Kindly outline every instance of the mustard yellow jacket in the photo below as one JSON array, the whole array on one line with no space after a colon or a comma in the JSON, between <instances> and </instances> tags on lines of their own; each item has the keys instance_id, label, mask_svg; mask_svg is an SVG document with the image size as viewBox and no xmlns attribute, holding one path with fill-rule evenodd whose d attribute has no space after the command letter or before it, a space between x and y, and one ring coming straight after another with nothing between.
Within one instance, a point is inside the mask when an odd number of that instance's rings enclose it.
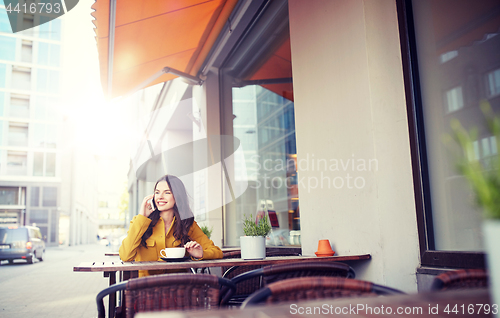
<instances>
[{"instance_id":1,"label":"mustard yellow jacket","mask_svg":"<svg viewBox=\"0 0 500 318\"><path fill-rule=\"evenodd\" d=\"M175 218L165 236L165 225L161 217L153 228L153 234L146 240L147 248L141 245L141 239L152 220L142 215L136 215L131 222L127 236L123 241L119 250L119 254L122 261L161 261L160 250L171 247L176 247L180 245L180 242L175 240L173 233L173 226L176 221ZM188 233L190 239L197 242L203 247L203 259L219 259L223 257L223 253L202 231L196 222L193 223ZM165 271L159 270L139 270L139 277L165 273Z\"/></svg>"}]
</instances>

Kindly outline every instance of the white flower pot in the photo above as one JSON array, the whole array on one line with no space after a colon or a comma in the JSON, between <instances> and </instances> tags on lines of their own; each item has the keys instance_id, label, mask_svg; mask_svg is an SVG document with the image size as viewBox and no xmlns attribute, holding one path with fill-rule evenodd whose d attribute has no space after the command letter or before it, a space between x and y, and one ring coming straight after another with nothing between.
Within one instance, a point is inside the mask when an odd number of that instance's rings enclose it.
<instances>
[{"instance_id":1,"label":"white flower pot","mask_svg":"<svg viewBox=\"0 0 500 318\"><path fill-rule=\"evenodd\" d=\"M265 237L259 236L240 236L241 256L242 259L265 259L266 255Z\"/></svg>"},{"instance_id":2,"label":"white flower pot","mask_svg":"<svg viewBox=\"0 0 500 318\"><path fill-rule=\"evenodd\" d=\"M483 223L483 231L485 240L487 266L489 271L489 277L491 296L492 296L491 303L500 305L500 220L492 220L485 220ZM500 312L495 316L500 318Z\"/></svg>"}]
</instances>

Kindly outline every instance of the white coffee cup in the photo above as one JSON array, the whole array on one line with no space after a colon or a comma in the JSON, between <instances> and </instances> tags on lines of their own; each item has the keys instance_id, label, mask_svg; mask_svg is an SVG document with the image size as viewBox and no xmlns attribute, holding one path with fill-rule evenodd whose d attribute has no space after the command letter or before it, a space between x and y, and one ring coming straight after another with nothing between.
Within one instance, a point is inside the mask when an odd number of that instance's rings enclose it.
<instances>
[{"instance_id":1,"label":"white coffee cup","mask_svg":"<svg viewBox=\"0 0 500 318\"><path fill-rule=\"evenodd\" d=\"M185 256L185 248L183 247L174 247L172 248L167 248L160 250L160 255L164 258L181 258Z\"/></svg>"}]
</instances>

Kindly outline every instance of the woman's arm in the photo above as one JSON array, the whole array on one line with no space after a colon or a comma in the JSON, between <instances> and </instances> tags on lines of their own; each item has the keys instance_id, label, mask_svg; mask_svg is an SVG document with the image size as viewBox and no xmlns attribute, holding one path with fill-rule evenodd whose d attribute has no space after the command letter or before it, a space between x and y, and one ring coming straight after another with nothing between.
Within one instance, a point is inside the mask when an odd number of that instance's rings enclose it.
<instances>
[{"instance_id":1,"label":"woman's arm","mask_svg":"<svg viewBox=\"0 0 500 318\"><path fill-rule=\"evenodd\" d=\"M215 245L203 232L195 221L194 221L189 232L189 236L193 241L186 243L187 250L194 258L199 259L219 259L223 257L223 254L220 248ZM196 257L200 255L202 257ZM201 249L201 253L199 253Z\"/></svg>"},{"instance_id":2,"label":"woman's arm","mask_svg":"<svg viewBox=\"0 0 500 318\"><path fill-rule=\"evenodd\" d=\"M135 216L131 222L127 236L123 241L119 249L119 253L121 261L130 261L134 260L138 249L141 243L141 239L148 227L152 220L140 214Z\"/></svg>"}]
</instances>

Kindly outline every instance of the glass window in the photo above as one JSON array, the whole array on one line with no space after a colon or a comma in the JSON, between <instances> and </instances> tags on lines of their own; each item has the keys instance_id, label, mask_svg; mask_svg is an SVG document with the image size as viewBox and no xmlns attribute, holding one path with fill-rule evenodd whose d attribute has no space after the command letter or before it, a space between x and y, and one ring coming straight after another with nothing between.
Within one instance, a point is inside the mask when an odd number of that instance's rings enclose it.
<instances>
[{"instance_id":1,"label":"glass window","mask_svg":"<svg viewBox=\"0 0 500 318\"><path fill-rule=\"evenodd\" d=\"M30 102L29 95L23 95L11 94L9 113L10 116L15 117L29 118L30 114Z\"/></svg>"},{"instance_id":2,"label":"glass window","mask_svg":"<svg viewBox=\"0 0 500 318\"><path fill-rule=\"evenodd\" d=\"M40 92L48 92L48 85L49 77L48 79L49 74L48 70L44 69L37 69L37 91Z\"/></svg>"},{"instance_id":3,"label":"glass window","mask_svg":"<svg viewBox=\"0 0 500 318\"><path fill-rule=\"evenodd\" d=\"M7 13L4 8L0 8L0 32L12 33L12 31L11 27Z\"/></svg>"},{"instance_id":4,"label":"glass window","mask_svg":"<svg viewBox=\"0 0 500 318\"><path fill-rule=\"evenodd\" d=\"M235 179L242 178L246 175L249 185L245 193L236 200L236 223L241 222L245 214L256 216L257 211L263 210L268 213L273 228L271 233L266 239L266 245L300 245L300 217L299 213L296 171L295 130L294 119L289 117L293 110L294 106L293 102L280 96L273 92L260 86L250 85L245 87L232 89L233 99L233 113L236 117L233 121L233 134L240 140L244 155L245 164L243 168L247 171L240 171L241 164L235 161ZM235 237L228 238L228 245L237 245L237 238L242 232Z\"/></svg>"},{"instance_id":5,"label":"glass window","mask_svg":"<svg viewBox=\"0 0 500 318\"><path fill-rule=\"evenodd\" d=\"M50 39L51 33L50 29L51 22L46 22L49 21L51 17L40 15L39 17L38 15L40 21L38 31L39 37L45 39Z\"/></svg>"},{"instance_id":6,"label":"glass window","mask_svg":"<svg viewBox=\"0 0 500 318\"><path fill-rule=\"evenodd\" d=\"M22 44L21 53L21 58L22 62L31 63L32 61L32 53L33 51L32 44L33 46L32 41L23 40Z\"/></svg>"},{"instance_id":7,"label":"glass window","mask_svg":"<svg viewBox=\"0 0 500 318\"><path fill-rule=\"evenodd\" d=\"M462 87L458 86L446 92L447 109L450 113L454 111L456 111L464 107L462 93Z\"/></svg>"},{"instance_id":8,"label":"glass window","mask_svg":"<svg viewBox=\"0 0 500 318\"><path fill-rule=\"evenodd\" d=\"M5 98L5 93L0 91L0 117L3 117L4 115ZM1 130L0 133L1 135ZM1 145L1 140L0 143Z\"/></svg>"},{"instance_id":9,"label":"glass window","mask_svg":"<svg viewBox=\"0 0 500 318\"><path fill-rule=\"evenodd\" d=\"M61 39L61 20L59 19L55 19L50 22L51 26L51 39L54 40L60 41Z\"/></svg>"},{"instance_id":10,"label":"glass window","mask_svg":"<svg viewBox=\"0 0 500 318\"><path fill-rule=\"evenodd\" d=\"M32 124L33 132L31 140L31 144L33 147L52 148L57 148L59 142L60 134L58 134L60 127L54 124L49 124L35 123Z\"/></svg>"},{"instance_id":11,"label":"glass window","mask_svg":"<svg viewBox=\"0 0 500 318\"><path fill-rule=\"evenodd\" d=\"M13 146L28 146L28 124L26 123L11 123L13 122L9 123L8 141L8 145Z\"/></svg>"},{"instance_id":12,"label":"glass window","mask_svg":"<svg viewBox=\"0 0 500 318\"><path fill-rule=\"evenodd\" d=\"M425 220L429 220L427 238L428 243L427 250L446 251L481 251L483 247L481 225L481 213L474 203L474 196L466 180L456 169L456 157L442 141L444 135L452 135L450 121L455 118L468 130L477 129L477 139L473 144L474 152L468 155L479 161L487 169L489 157L498 155L496 141L488 130L484 116L479 106L481 101L489 102L494 111L500 115L500 98L491 98L500 92L500 57L498 53L500 46L500 19L490 17L491 12L499 6L497 0L474 1L453 1L413 0L412 4L415 27L415 35L421 92L421 106L417 106L423 117L422 131L425 141L428 170L424 177L428 179L430 209L426 210Z\"/></svg>"},{"instance_id":13,"label":"glass window","mask_svg":"<svg viewBox=\"0 0 500 318\"><path fill-rule=\"evenodd\" d=\"M3 205L18 205L19 203L18 196L19 192L19 188L15 187L0 187L0 204Z\"/></svg>"},{"instance_id":14,"label":"glass window","mask_svg":"<svg viewBox=\"0 0 500 318\"><path fill-rule=\"evenodd\" d=\"M33 123L31 124L33 131L31 138L31 142L33 147L44 147L45 145L45 124L37 123Z\"/></svg>"},{"instance_id":15,"label":"glass window","mask_svg":"<svg viewBox=\"0 0 500 318\"><path fill-rule=\"evenodd\" d=\"M0 63L0 88L4 88L8 87L6 85L7 69L7 65L5 64Z\"/></svg>"},{"instance_id":16,"label":"glass window","mask_svg":"<svg viewBox=\"0 0 500 318\"><path fill-rule=\"evenodd\" d=\"M300 245L300 217L298 191L296 174L295 128L294 119L291 115L294 111L290 39L288 24L288 9L284 5L276 19L270 19L265 13L252 22L253 28L249 30L236 48L222 66L224 70L221 81L225 96L232 96L228 103L223 105L224 132L231 133L241 141L242 156L235 155L233 163L236 182L240 179L248 180L248 186L244 193L235 200L236 204L225 205L225 245L237 246L239 237L243 235L242 222L245 216L267 213L272 224L272 231L266 239L266 245ZM272 43L260 35L267 32L274 34ZM238 83L238 87L233 87L234 83ZM227 198L232 195L228 191Z\"/></svg>"},{"instance_id":17,"label":"glass window","mask_svg":"<svg viewBox=\"0 0 500 318\"><path fill-rule=\"evenodd\" d=\"M2 48L0 51L0 60L2 60L15 61L16 51L16 38L4 36L0 36L0 47Z\"/></svg>"},{"instance_id":18,"label":"glass window","mask_svg":"<svg viewBox=\"0 0 500 318\"><path fill-rule=\"evenodd\" d=\"M54 210L51 211L50 231L50 241L52 242L56 242L56 239L58 231L57 224L58 226L58 212Z\"/></svg>"},{"instance_id":19,"label":"glass window","mask_svg":"<svg viewBox=\"0 0 500 318\"><path fill-rule=\"evenodd\" d=\"M44 96L36 96L34 100L34 106L35 112L34 110L34 115L36 119L42 119L42 120L46 119L46 110L48 98Z\"/></svg>"},{"instance_id":20,"label":"glass window","mask_svg":"<svg viewBox=\"0 0 500 318\"><path fill-rule=\"evenodd\" d=\"M46 210L31 210L30 213L30 223L43 224L49 223L48 222L48 211Z\"/></svg>"},{"instance_id":21,"label":"glass window","mask_svg":"<svg viewBox=\"0 0 500 318\"><path fill-rule=\"evenodd\" d=\"M45 175L49 177L52 176L52 177L56 175L56 154L54 153L46 153L46 168Z\"/></svg>"},{"instance_id":22,"label":"glass window","mask_svg":"<svg viewBox=\"0 0 500 318\"><path fill-rule=\"evenodd\" d=\"M60 45L56 44L51 44L50 47L50 66L58 67L60 64Z\"/></svg>"},{"instance_id":23,"label":"glass window","mask_svg":"<svg viewBox=\"0 0 500 318\"><path fill-rule=\"evenodd\" d=\"M53 44L41 42L38 45L38 64L47 66L51 66L58 67L60 64L60 45L56 44Z\"/></svg>"},{"instance_id":24,"label":"glass window","mask_svg":"<svg viewBox=\"0 0 500 318\"><path fill-rule=\"evenodd\" d=\"M31 187L31 193L30 204L32 207L36 207L39 206L40 200L40 187Z\"/></svg>"},{"instance_id":25,"label":"glass window","mask_svg":"<svg viewBox=\"0 0 500 318\"><path fill-rule=\"evenodd\" d=\"M38 45L38 64L48 66L49 64L49 43L41 42L39 42Z\"/></svg>"},{"instance_id":26,"label":"glass window","mask_svg":"<svg viewBox=\"0 0 500 318\"><path fill-rule=\"evenodd\" d=\"M60 86L59 79L59 71L50 71L49 74L50 76L50 80L49 84L50 84L49 88L49 92L56 94L59 93L59 84Z\"/></svg>"},{"instance_id":27,"label":"glass window","mask_svg":"<svg viewBox=\"0 0 500 318\"><path fill-rule=\"evenodd\" d=\"M0 119L0 146L4 145L4 139L3 141L4 133L3 131L4 127L4 121L1 121ZM1 156L0 159L1 161Z\"/></svg>"},{"instance_id":28,"label":"glass window","mask_svg":"<svg viewBox=\"0 0 500 318\"><path fill-rule=\"evenodd\" d=\"M12 80L11 87L15 89L24 90L30 90L31 88L31 68L13 66L12 71Z\"/></svg>"},{"instance_id":29,"label":"glass window","mask_svg":"<svg viewBox=\"0 0 500 318\"><path fill-rule=\"evenodd\" d=\"M34 158L33 175L36 176L43 176L44 157L44 153L42 152L35 152L34 154Z\"/></svg>"},{"instance_id":30,"label":"glass window","mask_svg":"<svg viewBox=\"0 0 500 318\"><path fill-rule=\"evenodd\" d=\"M22 31L23 34L29 36L33 36L34 18L34 16L30 14L23 14L19 16L22 16L23 26L23 30L25 31Z\"/></svg>"},{"instance_id":31,"label":"glass window","mask_svg":"<svg viewBox=\"0 0 500 318\"><path fill-rule=\"evenodd\" d=\"M49 39L59 41L61 40L61 23L60 19L55 19L48 22L46 22L52 18L53 17L44 16L40 15L39 18L40 23L39 26L39 37L45 39Z\"/></svg>"},{"instance_id":32,"label":"glass window","mask_svg":"<svg viewBox=\"0 0 500 318\"><path fill-rule=\"evenodd\" d=\"M57 188L55 187L44 187L43 190L43 206L47 207L48 206L57 206Z\"/></svg>"},{"instance_id":33,"label":"glass window","mask_svg":"<svg viewBox=\"0 0 500 318\"><path fill-rule=\"evenodd\" d=\"M7 156L7 174L10 175L27 175L27 154L26 152L18 151L8 151Z\"/></svg>"},{"instance_id":34,"label":"glass window","mask_svg":"<svg viewBox=\"0 0 500 318\"><path fill-rule=\"evenodd\" d=\"M487 79L488 77L488 81L489 95L492 96L499 95L500 93L500 69L498 69L488 74Z\"/></svg>"}]
</instances>

